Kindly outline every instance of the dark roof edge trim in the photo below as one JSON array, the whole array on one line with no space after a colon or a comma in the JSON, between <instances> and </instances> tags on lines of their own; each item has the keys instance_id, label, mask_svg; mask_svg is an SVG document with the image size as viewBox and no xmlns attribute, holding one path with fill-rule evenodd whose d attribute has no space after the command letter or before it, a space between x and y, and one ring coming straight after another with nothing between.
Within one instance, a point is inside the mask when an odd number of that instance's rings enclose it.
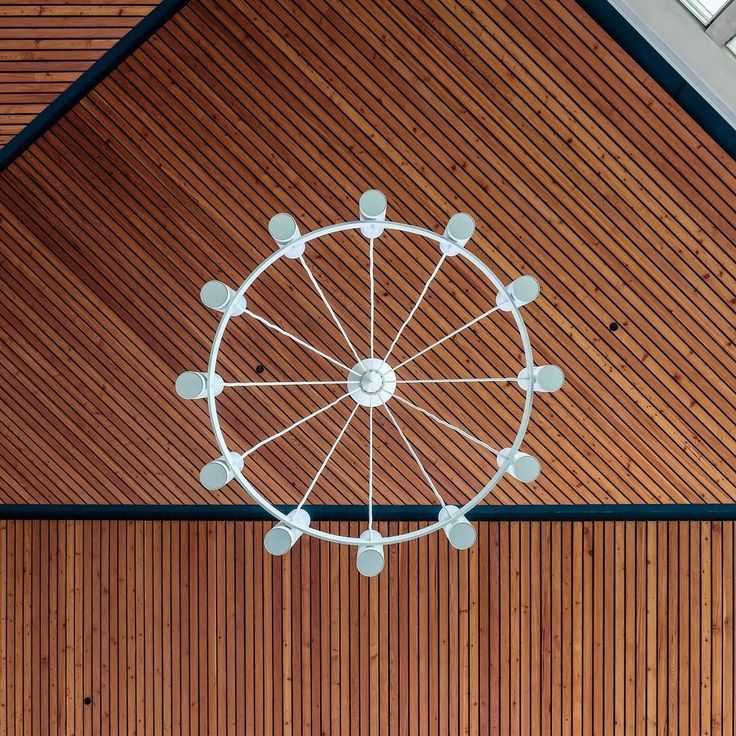
<instances>
[{"instance_id":1,"label":"dark roof edge trim","mask_svg":"<svg viewBox=\"0 0 736 736\"><path fill-rule=\"evenodd\" d=\"M163 0L159 4L62 93L41 112L0 150L0 172L6 168L31 145L46 132L78 102L140 46L186 4L189 0Z\"/></svg>"},{"instance_id":2,"label":"dark roof edge trim","mask_svg":"<svg viewBox=\"0 0 736 736\"><path fill-rule=\"evenodd\" d=\"M607 0L577 0L578 4L656 81L675 99L678 103L726 152L736 159L736 131L659 53Z\"/></svg>"},{"instance_id":3,"label":"dark roof edge trim","mask_svg":"<svg viewBox=\"0 0 736 736\"><path fill-rule=\"evenodd\" d=\"M476 521L685 521L736 520L736 504L592 504L588 505L522 506L481 506L468 513L469 518ZM261 507L253 505L84 505L0 504L0 519L71 520L260 521L273 519ZM440 506L426 505L374 505L374 520L379 521L436 521ZM313 505L305 507L315 521L358 521L367 519L367 507L363 505ZM281 505L277 507L285 513L294 507Z\"/></svg>"},{"instance_id":4,"label":"dark roof edge trim","mask_svg":"<svg viewBox=\"0 0 736 736\"><path fill-rule=\"evenodd\" d=\"M654 78L718 144L736 160L736 131L654 48L607 0L577 0L580 6L632 56L648 74ZM0 173L48 130L78 102L186 4L189 0L164 0L133 28L116 44L0 150Z\"/></svg>"}]
</instances>

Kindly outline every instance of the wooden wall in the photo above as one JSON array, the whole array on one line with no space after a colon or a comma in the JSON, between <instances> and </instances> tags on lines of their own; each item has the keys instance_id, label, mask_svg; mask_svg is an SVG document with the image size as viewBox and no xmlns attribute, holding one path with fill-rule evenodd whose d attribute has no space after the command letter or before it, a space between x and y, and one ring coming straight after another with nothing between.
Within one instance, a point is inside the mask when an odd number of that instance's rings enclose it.
<instances>
[{"instance_id":1,"label":"wooden wall","mask_svg":"<svg viewBox=\"0 0 736 736\"><path fill-rule=\"evenodd\" d=\"M108 0L102 3L52 0L39 4L33 0L3 0L0 4L0 147L14 136L147 14L155 7L156 2L129 2L125 0Z\"/></svg>"},{"instance_id":2,"label":"wooden wall","mask_svg":"<svg viewBox=\"0 0 736 736\"><path fill-rule=\"evenodd\" d=\"M205 409L177 399L172 386L180 371L205 367L216 318L198 302L199 288L213 276L237 285L273 248L265 227L274 211L293 211L304 229L355 217L359 193L374 185L387 191L390 216L440 230L456 208L472 212L479 227L470 245L507 283L523 272L537 275L543 294L524 311L538 362L560 362L568 378L563 392L538 397L524 448L541 459L544 473L528 487L505 478L488 500L499 504L729 502L736 500L736 407L734 326L736 183L732 161L573 1L291 3L266 0L208 2L193 0L0 176L0 285L14 307L0 322L6 380L0 386L0 438L11 461L0 467L4 500L22 503L247 503L250 497L234 483L218 494L205 493L196 476L215 451ZM348 413L345 404L249 457L248 476L275 503L299 500ZM245 317L228 329L220 370L232 380L345 379L343 372ZM498 313L400 371L404 378L515 375L520 365L519 339ZM510 443L521 415L516 385L401 387L406 395L500 449ZM253 309L348 361L351 354L298 264L283 264L248 295ZM396 411L445 497L462 503L484 485L495 468L495 457L396 403ZM377 246L378 348L385 351L439 257L436 248L418 240L385 237ZM229 442L242 451L343 392L334 386L319 390L226 391L219 404ZM402 359L488 309L496 293L451 258L395 351ZM367 350L367 244L357 236L312 247L306 255L354 342ZM435 503L434 496L384 414L378 411L379 457L375 494L378 503ZM365 412L360 412L311 497L315 503L365 503Z\"/></svg>"},{"instance_id":3,"label":"wooden wall","mask_svg":"<svg viewBox=\"0 0 736 736\"><path fill-rule=\"evenodd\" d=\"M452 551L441 535L389 550L385 572L371 582L357 575L351 551L302 540L284 561L263 556L261 523L77 522L0 522L0 731L11 733L481 734L734 734L734 523L481 523L478 543L468 554Z\"/></svg>"}]
</instances>

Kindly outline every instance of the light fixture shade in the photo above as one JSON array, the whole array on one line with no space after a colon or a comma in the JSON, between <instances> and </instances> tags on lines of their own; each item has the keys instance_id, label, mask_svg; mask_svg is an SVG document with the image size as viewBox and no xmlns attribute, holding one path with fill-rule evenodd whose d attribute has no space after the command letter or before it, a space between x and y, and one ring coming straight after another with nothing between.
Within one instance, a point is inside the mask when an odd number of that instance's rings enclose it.
<instances>
[{"instance_id":1,"label":"light fixture shade","mask_svg":"<svg viewBox=\"0 0 736 736\"><path fill-rule=\"evenodd\" d=\"M540 292L540 286L537 280L533 276L525 275L519 277L506 287L506 291L516 307L520 307L529 303L536 299ZM498 292L496 299L496 303L499 309L503 311L511 311L511 306L510 301L503 292Z\"/></svg>"},{"instance_id":2,"label":"light fixture shade","mask_svg":"<svg viewBox=\"0 0 736 736\"><path fill-rule=\"evenodd\" d=\"M284 522L279 522L267 532L264 538L264 547L271 554L275 556L281 556L287 553L291 549L301 536L303 532L299 529L293 527ZM288 514L287 518L292 521L306 527L310 526L311 519L308 513L303 509L295 509Z\"/></svg>"},{"instance_id":3,"label":"light fixture shade","mask_svg":"<svg viewBox=\"0 0 736 736\"><path fill-rule=\"evenodd\" d=\"M289 258L295 259L300 257L304 253L305 247L304 243L298 246L292 246L290 245L300 237L300 232L298 226L294 217L287 213L278 213L271 218L268 228L271 236L284 251L284 255Z\"/></svg>"},{"instance_id":4,"label":"light fixture shade","mask_svg":"<svg viewBox=\"0 0 736 736\"><path fill-rule=\"evenodd\" d=\"M215 280L211 280L204 284L201 289L200 294L201 301L208 307L223 313L235 299L236 303L233 307L231 314L235 316L242 314L245 310L247 306L246 300L244 296L236 297L236 292L222 282Z\"/></svg>"},{"instance_id":5,"label":"light fixture shade","mask_svg":"<svg viewBox=\"0 0 736 736\"><path fill-rule=\"evenodd\" d=\"M359 545L356 560L357 567L360 573L367 577L373 577L379 574L383 570L384 564L384 551L382 545L375 543L382 539L381 534L375 530L366 530L359 536L367 543Z\"/></svg>"},{"instance_id":6,"label":"light fixture shade","mask_svg":"<svg viewBox=\"0 0 736 736\"><path fill-rule=\"evenodd\" d=\"M189 400L207 398L208 388L207 373L201 372L188 371L179 375L175 383L176 390L180 397ZM220 375L215 373L213 376L213 391L214 395L218 395L224 390L224 382Z\"/></svg>"},{"instance_id":7,"label":"light fixture shade","mask_svg":"<svg viewBox=\"0 0 736 736\"><path fill-rule=\"evenodd\" d=\"M383 233L384 229L380 223L385 221L387 209L387 201L385 195L378 190L373 189L365 192L361 195L359 202L359 215L361 222L366 223L361 228L361 234L367 238L377 238Z\"/></svg>"},{"instance_id":8,"label":"light fixture shade","mask_svg":"<svg viewBox=\"0 0 736 736\"><path fill-rule=\"evenodd\" d=\"M221 489L234 477L234 473L228 464L224 455L206 464L200 472L200 482L207 490L214 491ZM242 470L244 463L242 456L238 453L234 452L230 452L228 456L230 460L230 464L239 470Z\"/></svg>"},{"instance_id":9,"label":"light fixture shade","mask_svg":"<svg viewBox=\"0 0 736 736\"><path fill-rule=\"evenodd\" d=\"M534 392L554 392L560 389L564 383L564 373L561 368L555 365L542 365L540 366L535 366L532 373L533 388ZM519 372L517 380L519 385L522 389L526 390L529 385L529 372L526 367Z\"/></svg>"},{"instance_id":10,"label":"light fixture shade","mask_svg":"<svg viewBox=\"0 0 736 736\"><path fill-rule=\"evenodd\" d=\"M524 452L520 452L515 453L514 458L507 471L509 475L524 483L531 483L537 479L541 471L541 464L537 458ZM505 448L498 453L497 460L498 467L501 467L511 452L511 448Z\"/></svg>"},{"instance_id":11,"label":"light fixture shade","mask_svg":"<svg viewBox=\"0 0 736 736\"><path fill-rule=\"evenodd\" d=\"M455 548L461 550L467 549L472 546L476 538L476 532L474 527L470 521L463 515L443 527L443 529L451 545ZM438 515L438 520L442 522L452 515L458 512L458 507L453 505L448 505L441 508Z\"/></svg>"},{"instance_id":12,"label":"light fixture shade","mask_svg":"<svg viewBox=\"0 0 736 736\"><path fill-rule=\"evenodd\" d=\"M456 213L450 218L444 232L444 236L450 243L442 242L440 245L441 252L448 256L458 254L473 235L475 230L475 221L468 213Z\"/></svg>"}]
</instances>

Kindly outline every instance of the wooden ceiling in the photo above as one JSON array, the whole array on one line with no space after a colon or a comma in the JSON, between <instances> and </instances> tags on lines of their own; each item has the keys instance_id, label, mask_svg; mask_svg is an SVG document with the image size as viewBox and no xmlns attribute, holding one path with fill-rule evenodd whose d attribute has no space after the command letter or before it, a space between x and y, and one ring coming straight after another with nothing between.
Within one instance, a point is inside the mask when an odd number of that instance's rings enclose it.
<instances>
[{"instance_id":1,"label":"wooden ceiling","mask_svg":"<svg viewBox=\"0 0 736 736\"><path fill-rule=\"evenodd\" d=\"M212 495L197 483L198 469L216 454L203 404L179 401L172 389L178 372L204 368L217 318L198 303L199 286L212 277L237 285L273 248L265 227L273 212L292 211L304 230L355 216L359 193L374 186L388 194L389 216L440 230L457 209L472 213L479 227L470 245L506 282L530 272L543 284L542 296L524 311L538 362L558 362L568 378L561 393L538 396L525 447L544 463L540 481L526 486L505 478L487 500L496 504L735 502L734 344L736 179L732 161L574 2L333 4L192 1L0 176L1 282L9 309L1 321L5 377L2 385L3 498L10 503L248 503L247 493L234 485ZM299 499L350 410L346 402L249 457L248 474L269 499L283 504ZM227 380L343 379L340 370L244 316L228 332L221 370ZM496 467L493 456L394 402L395 412L445 498L462 502L481 488ZM513 375L520 365L519 341L506 318L496 314L405 368L409 377ZM406 396L498 447L509 444L519 422L521 394L514 385L407 388ZM494 292L456 258L447 260L395 353L407 357L494 304ZM340 394L341 386L319 389L227 389L220 404L231 446L243 450ZM347 361L350 355L298 264L283 263L251 292L250 305L256 311ZM439 257L435 248L416 239L386 237L377 244L378 347L385 351ZM367 245L358 237L332 238L307 252L310 264L356 344L367 350ZM378 411L376 503L434 503L434 496L382 413ZM314 503L364 503L366 496L365 412L360 411L312 495Z\"/></svg>"},{"instance_id":2,"label":"wooden ceiling","mask_svg":"<svg viewBox=\"0 0 736 736\"><path fill-rule=\"evenodd\" d=\"M272 558L262 551L266 523L140 522L0 522L0 722L16 733L402 734L597 734L650 733L734 734L734 522L479 523L479 543L466 553L450 548L443 534L388 550L386 571L372 581L358 576L350 550L303 539L286 558ZM332 532L358 533L356 524L329 525ZM410 524L379 525L383 533L409 530Z\"/></svg>"},{"instance_id":3,"label":"wooden ceiling","mask_svg":"<svg viewBox=\"0 0 736 736\"><path fill-rule=\"evenodd\" d=\"M130 3L125 0L111 0L101 3L52 0L39 4L33 0L3 0L0 4L0 148L12 138L135 25L155 7L155 2Z\"/></svg>"}]
</instances>

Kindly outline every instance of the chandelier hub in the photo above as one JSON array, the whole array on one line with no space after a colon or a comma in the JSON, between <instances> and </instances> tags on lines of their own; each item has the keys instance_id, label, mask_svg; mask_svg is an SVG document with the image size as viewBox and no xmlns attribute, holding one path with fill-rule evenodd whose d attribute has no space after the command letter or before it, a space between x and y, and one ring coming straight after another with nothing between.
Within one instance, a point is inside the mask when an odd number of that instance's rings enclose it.
<instances>
[{"instance_id":1,"label":"chandelier hub","mask_svg":"<svg viewBox=\"0 0 736 736\"><path fill-rule=\"evenodd\" d=\"M393 396L396 386L396 378L395 373L387 363L377 358L365 359L357 363L349 372L347 380L347 389L352 399L361 406L372 407L383 405Z\"/></svg>"},{"instance_id":2,"label":"chandelier hub","mask_svg":"<svg viewBox=\"0 0 736 736\"><path fill-rule=\"evenodd\" d=\"M368 370L362 375L360 383L362 388L366 393L373 394L377 393L383 387L383 378L379 372L375 370Z\"/></svg>"}]
</instances>

